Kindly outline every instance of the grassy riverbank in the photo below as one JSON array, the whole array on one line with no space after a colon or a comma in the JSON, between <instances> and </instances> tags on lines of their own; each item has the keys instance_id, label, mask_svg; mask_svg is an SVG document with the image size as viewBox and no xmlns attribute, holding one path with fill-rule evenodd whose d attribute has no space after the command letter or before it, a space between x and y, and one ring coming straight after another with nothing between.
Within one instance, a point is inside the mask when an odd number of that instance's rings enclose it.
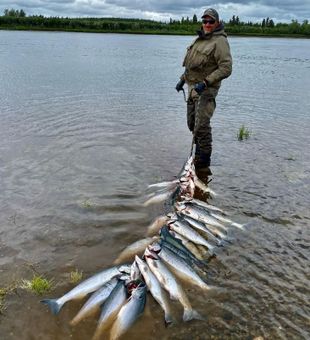
<instances>
[{"instance_id":1,"label":"grassy riverbank","mask_svg":"<svg viewBox=\"0 0 310 340\"><path fill-rule=\"evenodd\" d=\"M5 15L0 17L0 29L15 30L55 31L81 32L106 33L148 34L169 35L194 35L196 31L200 28L200 24L195 18L178 21L172 20L168 23L149 20L113 18L68 18L35 16L11 16ZM261 23L245 23L238 20L231 20L225 24L225 30L229 35L248 36L281 37L297 37L310 38L310 25L306 20L301 24L294 20L290 24L282 23L275 24L268 18Z\"/></svg>"}]
</instances>

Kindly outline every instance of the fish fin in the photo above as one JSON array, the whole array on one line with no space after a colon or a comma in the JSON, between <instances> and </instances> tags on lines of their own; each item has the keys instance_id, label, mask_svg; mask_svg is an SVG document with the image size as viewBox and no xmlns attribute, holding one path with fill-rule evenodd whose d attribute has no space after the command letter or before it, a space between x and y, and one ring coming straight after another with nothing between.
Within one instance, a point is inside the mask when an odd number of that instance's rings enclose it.
<instances>
[{"instance_id":1,"label":"fish fin","mask_svg":"<svg viewBox=\"0 0 310 340\"><path fill-rule=\"evenodd\" d=\"M186 309L185 311L184 309L183 320L184 322L189 321L194 319L199 320L205 320L205 318L199 314L196 310L192 309Z\"/></svg>"},{"instance_id":2,"label":"fish fin","mask_svg":"<svg viewBox=\"0 0 310 340\"><path fill-rule=\"evenodd\" d=\"M40 301L40 302L47 305L50 309L53 314L56 315L58 314L63 305L64 304L59 304L57 301L57 299L44 299Z\"/></svg>"}]
</instances>

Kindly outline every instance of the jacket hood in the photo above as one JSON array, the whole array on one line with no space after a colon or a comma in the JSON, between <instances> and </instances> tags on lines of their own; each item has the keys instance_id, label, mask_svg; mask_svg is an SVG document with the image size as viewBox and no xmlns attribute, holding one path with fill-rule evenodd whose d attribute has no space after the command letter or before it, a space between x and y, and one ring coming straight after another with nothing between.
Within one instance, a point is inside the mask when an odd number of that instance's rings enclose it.
<instances>
[{"instance_id":1,"label":"jacket hood","mask_svg":"<svg viewBox=\"0 0 310 340\"><path fill-rule=\"evenodd\" d=\"M227 37L227 35L224 30L224 24L221 22L214 31L213 31L209 33L205 33L201 26L201 29L197 31L199 38L205 39L209 39L214 35L225 35L223 36Z\"/></svg>"}]
</instances>

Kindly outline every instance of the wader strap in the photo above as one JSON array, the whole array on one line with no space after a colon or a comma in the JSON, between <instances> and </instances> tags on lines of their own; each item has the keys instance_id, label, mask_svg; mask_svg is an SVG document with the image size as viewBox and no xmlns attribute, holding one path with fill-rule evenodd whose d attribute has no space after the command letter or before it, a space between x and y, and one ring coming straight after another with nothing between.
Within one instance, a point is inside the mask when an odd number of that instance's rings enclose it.
<instances>
[{"instance_id":1,"label":"wader strap","mask_svg":"<svg viewBox=\"0 0 310 340\"><path fill-rule=\"evenodd\" d=\"M193 150L195 142L195 138L194 135L193 135L191 147L190 156L194 155L193 154Z\"/></svg>"},{"instance_id":2,"label":"wader strap","mask_svg":"<svg viewBox=\"0 0 310 340\"><path fill-rule=\"evenodd\" d=\"M187 102L186 96L184 88L182 88L183 95L184 97L184 101Z\"/></svg>"}]
</instances>

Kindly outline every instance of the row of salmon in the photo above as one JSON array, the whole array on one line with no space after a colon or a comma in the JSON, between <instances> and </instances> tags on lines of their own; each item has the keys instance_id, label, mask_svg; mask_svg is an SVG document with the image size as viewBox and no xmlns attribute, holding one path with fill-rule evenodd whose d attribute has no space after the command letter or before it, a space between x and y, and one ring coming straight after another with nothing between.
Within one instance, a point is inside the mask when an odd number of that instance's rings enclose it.
<instances>
[{"instance_id":1,"label":"row of salmon","mask_svg":"<svg viewBox=\"0 0 310 340\"><path fill-rule=\"evenodd\" d=\"M127 247L115 261L115 266L104 270L82 282L63 296L57 299L46 299L41 301L48 305L53 313L57 314L65 303L71 300L83 298L92 293L81 309L70 323L74 325L100 310L100 315L94 339L107 338L108 333L111 340L120 338L132 325L143 312L145 306L148 290L163 310L166 324L172 323L173 319L168 298L179 301L183 308L183 320L204 319L192 306L179 280L195 286L205 291L212 288L204 281L206 265L211 256L216 256L216 250L224 244L230 227L243 228L243 226L230 220L222 210L203 201L194 198L195 189L198 188L203 191L215 195L196 175L193 159L189 157L176 180L150 185L148 189L149 193L144 206L165 201L171 204L173 210L164 216L159 216L147 229L148 237L138 241ZM132 264L123 264L130 260Z\"/></svg>"}]
</instances>

